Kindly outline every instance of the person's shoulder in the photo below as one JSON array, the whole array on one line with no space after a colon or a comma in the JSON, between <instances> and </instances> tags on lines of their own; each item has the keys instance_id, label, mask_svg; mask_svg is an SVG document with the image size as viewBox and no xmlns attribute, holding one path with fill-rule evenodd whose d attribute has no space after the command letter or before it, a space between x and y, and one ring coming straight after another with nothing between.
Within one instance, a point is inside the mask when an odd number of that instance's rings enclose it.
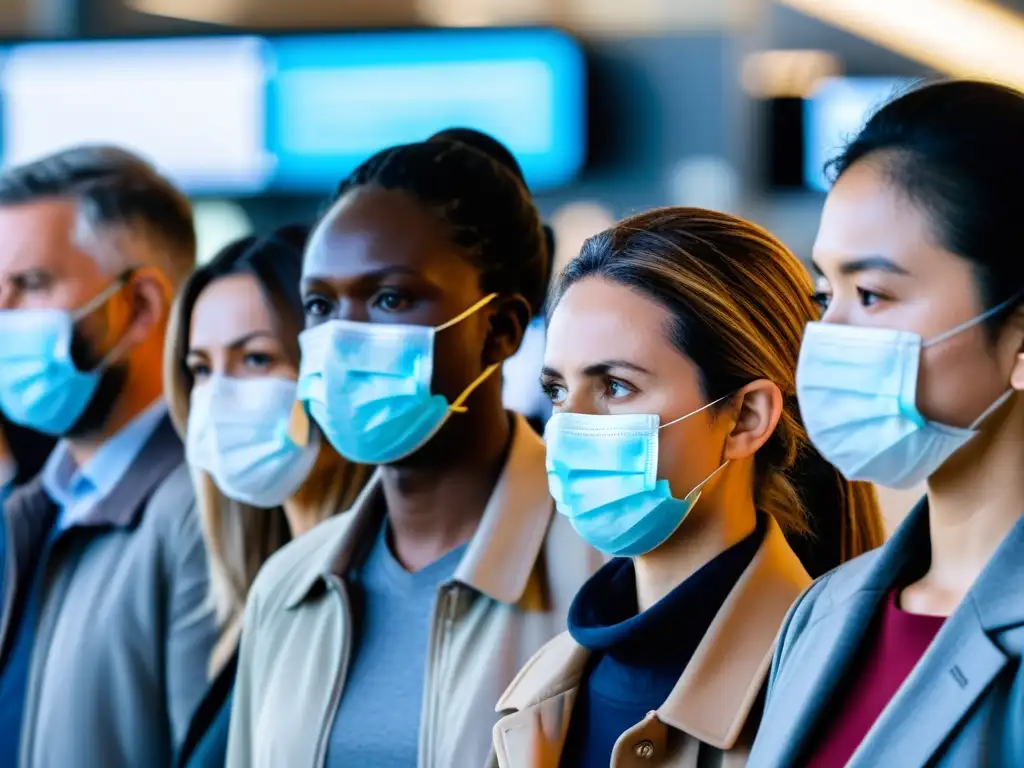
<instances>
[{"instance_id":1,"label":"person's shoulder","mask_svg":"<svg viewBox=\"0 0 1024 768\"><path fill-rule=\"evenodd\" d=\"M263 609L281 607L295 598L306 588L311 588L319 576L327 570L345 535L354 517L354 511L347 511L323 521L306 533L293 540L271 555L261 568L250 590L250 600L256 599Z\"/></svg>"},{"instance_id":2,"label":"person's shoulder","mask_svg":"<svg viewBox=\"0 0 1024 768\"><path fill-rule=\"evenodd\" d=\"M143 525L176 531L180 531L182 527L199 529L199 521L195 503L195 493L192 476L183 458L171 471L153 487L152 491L144 501Z\"/></svg>"},{"instance_id":3,"label":"person's shoulder","mask_svg":"<svg viewBox=\"0 0 1024 768\"><path fill-rule=\"evenodd\" d=\"M798 599L791 610L791 616L787 624L787 633L800 631L842 607L863 585L876 564L883 548L879 547L840 565L816 579Z\"/></svg>"},{"instance_id":4,"label":"person's shoulder","mask_svg":"<svg viewBox=\"0 0 1024 768\"><path fill-rule=\"evenodd\" d=\"M582 674L589 653L573 639L569 632L565 631L557 635L546 643L528 660L509 685L496 704L496 712L503 713L521 711L535 704L551 691L553 682L562 682Z\"/></svg>"}]
</instances>

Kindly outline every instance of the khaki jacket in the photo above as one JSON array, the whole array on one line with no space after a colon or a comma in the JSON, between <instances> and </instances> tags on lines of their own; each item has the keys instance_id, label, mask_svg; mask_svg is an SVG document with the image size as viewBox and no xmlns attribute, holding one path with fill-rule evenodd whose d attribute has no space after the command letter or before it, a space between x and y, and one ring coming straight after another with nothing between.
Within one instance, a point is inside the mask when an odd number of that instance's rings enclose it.
<instances>
[{"instance_id":1,"label":"khaki jacket","mask_svg":"<svg viewBox=\"0 0 1024 768\"><path fill-rule=\"evenodd\" d=\"M619 737L613 751L611 768L651 767L670 768L735 768L744 765L760 719L763 691L776 636L789 608L811 581L773 519L755 557L735 585L665 703ZM505 714L493 728L494 746L500 768L558 768L574 704L590 654L565 633L546 645L523 669L498 703L498 709Z\"/></svg>"},{"instance_id":2,"label":"khaki jacket","mask_svg":"<svg viewBox=\"0 0 1024 768\"><path fill-rule=\"evenodd\" d=\"M419 768L482 768L492 760L491 730L497 719L493 706L518 670L543 644L565 629L568 607L577 590L603 562L603 557L583 543L564 517L555 514L547 487L544 443L519 416L509 456L477 530L451 581L439 588L429 642L418 759ZM383 520L384 511L378 478L374 478L349 512L329 520L275 554L263 568L251 590L245 614L228 747L228 768L318 768L324 765L329 736L342 694L353 647L353 620L344 575L372 543Z\"/></svg>"}]
</instances>

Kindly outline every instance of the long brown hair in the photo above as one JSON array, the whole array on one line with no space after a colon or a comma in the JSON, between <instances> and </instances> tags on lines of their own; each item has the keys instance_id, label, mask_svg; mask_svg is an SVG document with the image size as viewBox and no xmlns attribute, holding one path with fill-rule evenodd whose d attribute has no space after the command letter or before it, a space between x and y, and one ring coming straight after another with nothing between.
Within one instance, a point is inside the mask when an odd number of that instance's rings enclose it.
<instances>
[{"instance_id":1,"label":"long brown hair","mask_svg":"<svg viewBox=\"0 0 1024 768\"><path fill-rule=\"evenodd\" d=\"M586 241L581 252L563 271L551 298L555 304L572 284L595 275L638 291L667 309L673 318L666 331L672 343L700 369L706 399L711 400L730 394L755 379L774 381L784 396L784 410L773 435L755 456L755 504L777 520L810 573L815 576L884 542L884 528L873 486L845 481L811 446L801 422L796 397L796 367L806 322L818 319L810 277L803 265L777 238L755 224L727 214L702 209L675 207L655 210L631 217Z\"/></svg>"},{"instance_id":2,"label":"long brown hair","mask_svg":"<svg viewBox=\"0 0 1024 768\"><path fill-rule=\"evenodd\" d=\"M189 328L194 304L203 290L215 280L229 275L248 274L256 279L289 355L297 365L299 360L298 335L302 328L303 314L299 288L302 252L309 230L304 227L286 227L265 238L247 237L230 244L186 281L173 307L165 347L165 391L174 424L183 437L187 428L193 379L185 363L189 347ZM208 474L193 469L197 500L210 561L211 579L210 598L225 629L210 661L215 670L234 652L246 597L256 574L268 557L292 538L283 509L257 509L223 496ZM321 441L320 455L313 472L300 491L304 497L317 499L321 521L349 507L369 477L369 468L347 462L325 441Z\"/></svg>"}]
</instances>

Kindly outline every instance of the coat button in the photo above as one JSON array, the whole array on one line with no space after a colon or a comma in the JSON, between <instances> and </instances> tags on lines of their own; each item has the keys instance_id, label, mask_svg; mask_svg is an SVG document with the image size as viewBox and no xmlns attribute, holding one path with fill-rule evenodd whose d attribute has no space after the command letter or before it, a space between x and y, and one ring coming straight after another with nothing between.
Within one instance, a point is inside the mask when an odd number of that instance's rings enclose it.
<instances>
[{"instance_id":1,"label":"coat button","mask_svg":"<svg viewBox=\"0 0 1024 768\"><path fill-rule=\"evenodd\" d=\"M648 760L652 758L654 754L654 745L652 741L646 739L639 742L635 747L635 753L638 758Z\"/></svg>"}]
</instances>

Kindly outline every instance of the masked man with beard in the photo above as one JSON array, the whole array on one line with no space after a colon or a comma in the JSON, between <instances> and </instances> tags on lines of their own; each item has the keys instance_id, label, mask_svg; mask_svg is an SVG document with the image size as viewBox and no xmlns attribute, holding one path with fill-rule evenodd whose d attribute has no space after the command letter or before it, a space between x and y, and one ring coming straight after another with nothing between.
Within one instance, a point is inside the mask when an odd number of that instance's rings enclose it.
<instances>
[{"instance_id":1,"label":"masked man with beard","mask_svg":"<svg viewBox=\"0 0 1024 768\"><path fill-rule=\"evenodd\" d=\"M27 768L161 768L169 765L204 689L206 664L217 630L207 603L208 575L200 525L183 451L162 402L162 348L169 307L177 285L195 266L195 233L188 199L138 157L114 148L90 147L68 150L0 174L0 408L13 423L61 439L38 476L5 500L0 545L4 589L0 595L0 765Z\"/></svg>"}]
</instances>

